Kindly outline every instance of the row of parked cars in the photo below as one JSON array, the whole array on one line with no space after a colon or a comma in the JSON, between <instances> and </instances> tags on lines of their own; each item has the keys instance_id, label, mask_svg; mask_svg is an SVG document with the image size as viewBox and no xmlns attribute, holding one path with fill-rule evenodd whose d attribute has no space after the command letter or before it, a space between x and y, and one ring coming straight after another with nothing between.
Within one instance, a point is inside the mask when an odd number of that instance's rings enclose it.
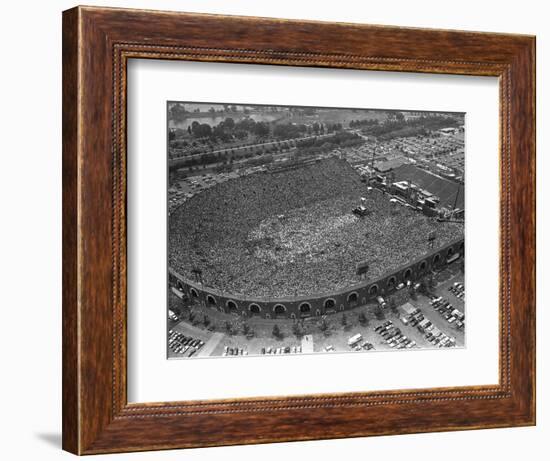
<instances>
[{"instance_id":1,"label":"row of parked cars","mask_svg":"<svg viewBox=\"0 0 550 461\"><path fill-rule=\"evenodd\" d=\"M464 300L465 294L465 288L463 283L455 282L447 289L452 293L458 298L462 300Z\"/></svg>"},{"instance_id":2,"label":"row of parked cars","mask_svg":"<svg viewBox=\"0 0 550 461\"><path fill-rule=\"evenodd\" d=\"M169 310L168 313L168 318L173 322L179 322L180 319L178 315L171 310Z\"/></svg>"},{"instance_id":3,"label":"row of parked cars","mask_svg":"<svg viewBox=\"0 0 550 461\"><path fill-rule=\"evenodd\" d=\"M187 357L190 357L197 353L199 349L203 347L205 343L201 340L183 334L174 330L169 330L168 339L168 345L171 351L178 354L182 355L188 353Z\"/></svg>"},{"instance_id":4,"label":"row of parked cars","mask_svg":"<svg viewBox=\"0 0 550 461\"><path fill-rule=\"evenodd\" d=\"M440 347L454 347L456 344L456 340L442 332L434 327L432 331L427 331L425 334L425 339L433 345Z\"/></svg>"},{"instance_id":5,"label":"row of parked cars","mask_svg":"<svg viewBox=\"0 0 550 461\"><path fill-rule=\"evenodd\" d=\"M243 356L244 355L248 355L248 351L242 348L225 346L224 349L222 356L235 356L239 355Z\"/></svg>"},{"instance_id":6,"label":"row of parked cars","mask_svg":"<svg viewBox=\"0 0 550 461\"><path fill-rule=\"evenodd\" d=\"M273 347L262 347L261 350L261 354L265 355L266 354L280 354L301 353L302 351L302 346L300 345L299 346L295 346Z\"/></svg>"},{"instance_id":7,"label":"row of parked cars","mask_svg":"<svg viewBox=\"0 0 550 461\"><path fill-rule=\"evenodd\" d=\"M356 334L348 339L348 346L354 350L355 351L372 350L376 348L369 342L365 341L364 342L362 335L360 334Z\"/></svg>"},{"instance_id":8,"label":"row of parked cars","mask_svg":"<svg viewBox=\"0 0 550 461\"><path fill-rule=\"evenodd\" d=\"M411 348L416 347L416 342L408 337L402 333L401 329L395 326L391 320L387 320L382 324L374 328L374 331L381 336L382 340L391 348L400 349Z\"/></svg>"},{"instance_id":9,"label":"row of parked cars","mask_svg":"<svg viewBox=\"0 0 550 461\"><path fill-rule=\"evenodd\" d=\"M465 314L457 309L446 299L440 296L441 297L433 297L430 302L431 306L442 316L446 319L449 324L453 324L459 329L463 329L465 321Z\"/></svg>"},{"instance_id":10,"label":"row of parked cars","mask_svg":"<svg viewBox=\"0 0 550 461\"><path fill-rule=\"evenodd\" d=\"M410 326L416 326L420 333L422 333L427 341L434 346L441 347L452 347L456 345L456 341L455 339L440 331L429 319L425 317L420 309L416 308L408 317Z\"/></svg>"}]
</instances>

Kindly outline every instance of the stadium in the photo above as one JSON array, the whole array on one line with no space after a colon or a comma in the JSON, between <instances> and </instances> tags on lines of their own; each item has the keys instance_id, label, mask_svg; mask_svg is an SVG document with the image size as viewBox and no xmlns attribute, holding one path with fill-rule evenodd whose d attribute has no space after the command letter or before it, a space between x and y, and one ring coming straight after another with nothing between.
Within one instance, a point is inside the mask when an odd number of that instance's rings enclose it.
<instances>
[{"instance_id":1,"label":"stadium","mask_svg":"<svg viewBox=\"0 0 550 461\"><path fill-rule=\"evenodd\" d=\"M232 179L205 189L184 202L171 213L169 219L169 277L171 286L189 297L198 299L211 308L246 316L261 316L265 318L288 317L292 318L326 314L355 307L379 296L392 293L408 281L414 282L433 269L446 263L464 252L463 223L441 222L409 207L397 204L384 191L368 187L346 160L333 157L282 164L264 171ZM366 211L360 216L352 212L360 203Z\"/></svg>"}]
</instances>

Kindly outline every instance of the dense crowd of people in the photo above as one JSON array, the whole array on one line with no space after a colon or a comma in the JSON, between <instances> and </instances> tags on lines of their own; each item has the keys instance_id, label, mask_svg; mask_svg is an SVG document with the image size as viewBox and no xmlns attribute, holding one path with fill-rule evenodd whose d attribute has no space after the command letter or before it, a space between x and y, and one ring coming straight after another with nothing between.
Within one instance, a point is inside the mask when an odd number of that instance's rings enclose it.
<instances>
[{"instance_id":1,"label":"dense crowd of people","mask_svg":"<svg viewBox=\"0 0 550 461\"><path fill-rule=\"evenodd\" d=\"M300 166L249 175L217 184L193 196L171 214L169 224L169 263L176 271L193 280L200 272L200 280L204 285L229 293L263 297L276 297L309 295L342 289L360 280L356 273L356 264L367 261L369 266L367 277L374 279L415 259L429 251L428 235L435 231L435 248L463 236L463 225L458 223L439 223L417 212L390 202L389 197L375 190L369 192L359 176L346 161L334 157ZM365 197L364 206L370 211L366 217L353 216L352 209L360 203L361 197Z\"/></svg>"}]
</instances>

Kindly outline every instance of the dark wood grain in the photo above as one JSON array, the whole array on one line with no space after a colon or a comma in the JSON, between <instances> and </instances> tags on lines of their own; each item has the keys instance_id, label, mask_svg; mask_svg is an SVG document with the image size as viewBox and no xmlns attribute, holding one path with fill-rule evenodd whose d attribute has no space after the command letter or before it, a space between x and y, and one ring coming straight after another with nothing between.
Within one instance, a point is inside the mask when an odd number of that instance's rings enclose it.
<instances>
[{"instance_id":1,"label":"dark wood grain","mask_svg":"<svg viewBox=\"0 0 550 461\"><path fill-rule=\"evenodd\" d=\"M535 80L535 39L526 36L222 16L80 7L63 14L63 448L79 454L314 439L530 425L535 423ZM501 180L500 380L499 385L404 391L141 404L127 404L126 391L126 62L133 58L205 61L498 76L500 80Z\"/></svg>"},{"instance_id":2,"label":"dark wood grain","mask_svg":"<svg viewBox=\"0 0 550 461\"><path fill-rule=\"evenodd\" d=\"M80 451L78 442L79 418L78 405L79 393L78 372L79 368L78 355L78 295L77 291L78 281L77 214L78 150L78 60L78 10L72 10L65 13L63 18L62 79L63 114L62 119L62 188L63 192L62 215L62 237L63 241L62 252L62 332L62 389L63 411L62 428L63 448L74 453Z\"/></svg>"}]
</instances>

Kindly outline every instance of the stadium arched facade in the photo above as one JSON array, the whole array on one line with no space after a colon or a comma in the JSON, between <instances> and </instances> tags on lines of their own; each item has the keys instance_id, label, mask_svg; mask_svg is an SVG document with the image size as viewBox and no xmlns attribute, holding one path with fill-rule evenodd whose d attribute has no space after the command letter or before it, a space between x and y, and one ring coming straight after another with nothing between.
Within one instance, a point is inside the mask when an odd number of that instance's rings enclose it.
<instances>
[{"instance_id":1,"label":"stadium arched facade","mask_svg":"<svg viewBox=\"0 0 550 461\"><path fill-rule=\"evenodd\" d=\"M432 251L406 265L391 271L376 279L363 282L335 292L308 296L281 298L264 298L244 297L240 295L225 293L215 289L203 286L198 282L187 279L171 269L169 271L169 284L179 296L184 296L199 302L207 309L216 309L223 312L237 314L244 317L257 316L268 318L299 318L323 315L354 308L374 300L379 296L385 296L390 295L398 290L401 284L414 283L420 280L430 272L438 270L449 264L457 261L464 257L464 239L461 238Z\"/></svg>"}]
</instances>

